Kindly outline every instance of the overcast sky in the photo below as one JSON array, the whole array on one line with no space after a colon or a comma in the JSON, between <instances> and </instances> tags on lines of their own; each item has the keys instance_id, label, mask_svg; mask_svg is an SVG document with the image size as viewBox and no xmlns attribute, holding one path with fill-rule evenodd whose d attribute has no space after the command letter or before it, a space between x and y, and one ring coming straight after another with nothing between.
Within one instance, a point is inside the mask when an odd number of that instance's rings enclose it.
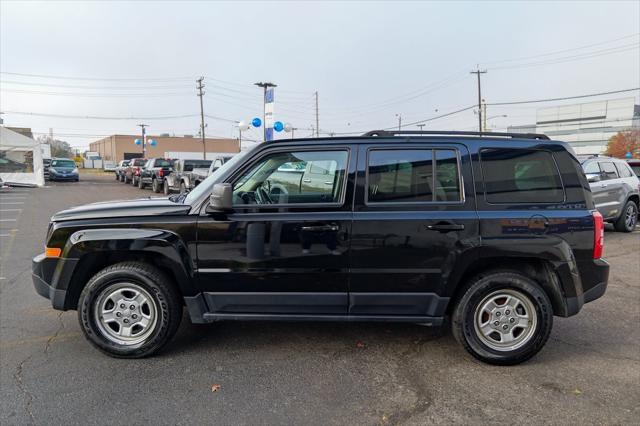
<instances>
[{"instance_id":1,"label":"overcast sky","mask_svg":"<svg viewBox=\"0 0 640 426\"><path fill-rule=\"evenodd\" d=\"M223 119L207 118L207 135L227 137L238 135L231 121L262 117L261 91L252 84L259 80L276 82L276 118L300 128L295 136L308 136L314 123L313 92L318 91L321 132L355 132L397 125L397 113L406 124L464 108L477 102L476 79L468 72L478 65L489 72L483 76L483 97L490 102L562 97L640 87L640 1L505 2L155 2L1 2L0 7L0 108L5 125L31 127L38 133L53 128L54 134L76 146L86 146L101 135L135 133L141 117L152 133L197 134L199 116L159 120L155 117L200 114L195 79L205 75L205 114ZM489 107L489 113L490 124L497 129L535 121L535 109L547 103L509 107ZM428 123L426 128L469 130L477 126L473 109ZM129 120L89 119L19 115L14 112L75 116L136 117ZM635 92L570 102L576 103L599 99L640 96ZM253 130L246 135L257 139L262 132Z\"/></svg>"}]
</instances>

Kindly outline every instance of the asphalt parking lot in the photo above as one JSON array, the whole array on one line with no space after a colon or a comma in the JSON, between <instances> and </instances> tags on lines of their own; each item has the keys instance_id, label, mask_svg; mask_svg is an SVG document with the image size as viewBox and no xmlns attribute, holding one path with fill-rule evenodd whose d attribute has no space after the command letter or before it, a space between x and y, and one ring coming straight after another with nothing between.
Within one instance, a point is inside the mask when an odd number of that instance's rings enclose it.
<instances>
[{"instance_id":1,"label":"asphalt parking lot","mask_svg":"<svg viewBox=\"0 0 640 426\"><path fill-rule=\"evenodd\" d=\"M629 235L607 231L605 256L611 263L610 285L604 297L584 307L580 314L571 318L556 318L548 345L531 361L515 367L492 367L473 360L449 335L416 325L394 324L268 323L235 322L193 326L185 316L175 340L158 356L141 360L120 360L107 357L91 347L82 337L75 310L62 313L51 309L49 302L36 294L31 283L31 258L42 251L50 214L67 207L95 201L149 196L153 193L116 182L111 175L82 175L80 183L49 183L46 189L0 189L0 424L208 423L231 424L419 424L431 423L512 424L638 423L640 412L640 228Z\"/></svg>"}]
</instances>

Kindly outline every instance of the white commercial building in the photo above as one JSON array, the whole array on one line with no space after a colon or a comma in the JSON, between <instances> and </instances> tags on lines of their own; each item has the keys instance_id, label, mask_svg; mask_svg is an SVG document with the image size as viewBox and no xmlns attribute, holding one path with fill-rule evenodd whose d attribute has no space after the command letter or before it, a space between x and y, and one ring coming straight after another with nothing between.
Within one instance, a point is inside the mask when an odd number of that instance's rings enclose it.
<instances>
[{"instance_id":1,"label":"white commercial building","mask_svg":"<svg viewBox=\"0 0 640 426\"><path fill-rule=\"evenodd\" d=\"M563 141L570 143L577 154L600 154L606 150L609 139L620 131L640 126L640 105L635 105L635 97L624 98L579 104L549 107L537 109L535 129L537 133L542 133L547 135L552 139Z\"/></svg>"}]
</instances>

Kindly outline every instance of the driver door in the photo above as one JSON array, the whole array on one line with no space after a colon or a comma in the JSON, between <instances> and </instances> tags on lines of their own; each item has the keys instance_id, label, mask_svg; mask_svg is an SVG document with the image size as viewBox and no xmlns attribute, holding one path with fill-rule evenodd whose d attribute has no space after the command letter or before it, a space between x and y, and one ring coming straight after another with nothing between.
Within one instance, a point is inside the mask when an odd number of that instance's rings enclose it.
<instances>
[{"instance_id":1,"label":"driver door","mask_svg":"<svg viewBox=\"0 0 640 426\"><path fill-rule=\"evenodd\" d=\"M351 146L310 149L300 147L266 148L228 179L234 189L234 211L221 218L203 213L199 218L197 251L199 280L210 312L221 317L246 314L291 315L346 315L348 308L348 266L352 217L352 202L355 160L351 154Z\"/></svg>"}]
</instances>

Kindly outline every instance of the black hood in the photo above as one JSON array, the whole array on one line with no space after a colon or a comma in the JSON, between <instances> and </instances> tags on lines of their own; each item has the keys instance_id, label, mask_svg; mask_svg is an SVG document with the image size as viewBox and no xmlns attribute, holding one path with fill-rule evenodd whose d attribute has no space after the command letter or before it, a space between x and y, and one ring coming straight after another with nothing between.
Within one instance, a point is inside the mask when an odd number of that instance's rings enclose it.
<instances>
[{"instance_id":1,"label":"black hood","mask_svg":"<svg viewBox=\"0 0 640 426\"><path fill-rule=\"evenodd\" d=\"M166 215L180 215L187 214L192 206L175 203L166 198L143 198L145 199L123 200L93 203L75 207L61 211L53 215L51 221L60 221L84 219L114 218L121 217L153 216Z\"/></svg>"}]
</instances>

